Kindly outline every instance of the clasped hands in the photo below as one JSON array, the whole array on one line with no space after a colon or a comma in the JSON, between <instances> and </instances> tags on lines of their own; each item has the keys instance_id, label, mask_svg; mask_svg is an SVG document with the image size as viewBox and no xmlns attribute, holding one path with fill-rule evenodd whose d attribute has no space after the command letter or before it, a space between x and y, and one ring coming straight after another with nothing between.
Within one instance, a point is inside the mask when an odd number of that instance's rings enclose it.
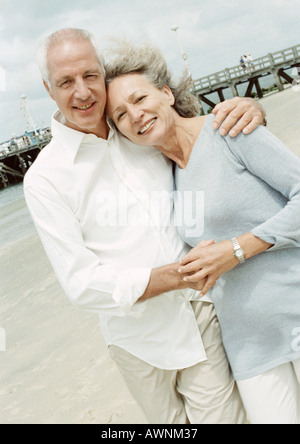
<instances>
[{"instance_id":1,"label":"clasped hands","mask_svg":"<svg viewBox=\"0 0 300 444\"><path fill-rule=\"evenodd\" d=\"M227 240L215 243L214 240L204 240L195 247L180 261L180 265L178 271L182 276L182 279L187 283L189 288L192 288L201 292L203 296L214 286L221 275L234 268L239 263L233 254L233 246L231 241Z\"/></svg>"}]
</instances>

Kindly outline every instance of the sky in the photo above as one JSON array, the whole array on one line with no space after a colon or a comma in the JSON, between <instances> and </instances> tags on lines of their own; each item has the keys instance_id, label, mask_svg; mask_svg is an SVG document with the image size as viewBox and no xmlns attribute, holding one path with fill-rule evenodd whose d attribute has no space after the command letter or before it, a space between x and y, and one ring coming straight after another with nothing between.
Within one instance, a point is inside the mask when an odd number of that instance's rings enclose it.
<instances>
[{"instance_id":1,"label":"sky","mask_svg":"<svg viewBox=\"0 0 300 444\"><path fill-rule=\"evenodd\" d=\"M300 0L107 0L0 0L0 144L15 135L21 135L26 129L26 120L20 108L21 96L26 94L28 106L37 127L49 126L56 106L44 88L35 59L39 40L56 30L66 27L86 28L95 34L104 49L110 46L112 37L124 37L133 42L150 41L160 48L175 76L180 76L185 68L175 32L170 29L175 26L179 27L177 33L183 49L187 56L190 69L194 79L237 65L242 54L250 52L256 58L300 43Z\"/></svg>"}]
</instances>

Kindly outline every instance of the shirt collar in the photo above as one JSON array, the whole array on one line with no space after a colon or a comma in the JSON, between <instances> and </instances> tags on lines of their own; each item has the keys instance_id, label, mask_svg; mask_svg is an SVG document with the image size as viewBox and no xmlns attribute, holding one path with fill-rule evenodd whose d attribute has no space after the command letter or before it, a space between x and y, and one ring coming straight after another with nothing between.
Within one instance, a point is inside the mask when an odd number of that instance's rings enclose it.
<instances>
[{"instance_id":1,"label":"shirt collar","mask_svg":"<svg viewBox=\"0 0 300 444\"><path fill-rule=\"evenodd\" d=\"M90 143L92 139L99 141L106 144L115 134L116 130L110 119L106 119L109 127L109 135L107 140L99 138L92 134L87 134L73 129L66 126L66 121L60 110L57 110L52 117L52 123L51 128L53 137L61 143L66 149L74 162L77 154L81 145L86 143Z\"/></svg>"}]
</instances>

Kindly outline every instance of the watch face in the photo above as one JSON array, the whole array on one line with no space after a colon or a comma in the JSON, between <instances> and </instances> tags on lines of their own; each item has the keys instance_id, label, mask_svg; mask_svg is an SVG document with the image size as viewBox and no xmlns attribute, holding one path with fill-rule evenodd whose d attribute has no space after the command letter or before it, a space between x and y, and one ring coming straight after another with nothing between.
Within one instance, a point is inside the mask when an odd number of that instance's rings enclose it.
<instances>
[{"instance_id":1,"label":"watch face","mask_svg":"<svg viewBox=\"0 0 300 444\"><path fill-rule=\"evenodd\" d=\"M237 250L236 252L236 256L240 258L244 255L243 254L241 250Z\"/></svg>"}]
</instances>

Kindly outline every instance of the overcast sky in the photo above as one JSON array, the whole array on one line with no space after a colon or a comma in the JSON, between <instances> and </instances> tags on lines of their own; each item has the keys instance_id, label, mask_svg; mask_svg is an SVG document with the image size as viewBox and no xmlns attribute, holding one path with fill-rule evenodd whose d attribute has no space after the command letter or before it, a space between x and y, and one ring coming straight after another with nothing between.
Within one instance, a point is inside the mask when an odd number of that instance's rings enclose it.
<instances>
[{"instance_id":1,"label":"overcast sky","mask_svg":"<svg viewBox=\"0 0 300 444\"><path fill-rule=\"evenodd\" d=\"M0 72L2 67L6 74L6 91L2 91L0 82L0 142L7 140L14 134L21 135L26 128L26 122L20 110L20 95L27 95L30 109L36 124L40 126L48 126L56 106L47 95L42 84L35 60L35 54L39 40L53 31L65 27L77 27L86 28L95 33L106 47L111 36L120 36L136 42L150 40L161 49L175 75L180 75L185 67L175 35L170 29L174 25L179 26L179 35L181 43L187 56L194 79L238 64L241 53L251 52L254 58L295 45L300 44L299 20L300 16L300 0L108 0L0 0Z\"/></svg>"}]
</instances>

